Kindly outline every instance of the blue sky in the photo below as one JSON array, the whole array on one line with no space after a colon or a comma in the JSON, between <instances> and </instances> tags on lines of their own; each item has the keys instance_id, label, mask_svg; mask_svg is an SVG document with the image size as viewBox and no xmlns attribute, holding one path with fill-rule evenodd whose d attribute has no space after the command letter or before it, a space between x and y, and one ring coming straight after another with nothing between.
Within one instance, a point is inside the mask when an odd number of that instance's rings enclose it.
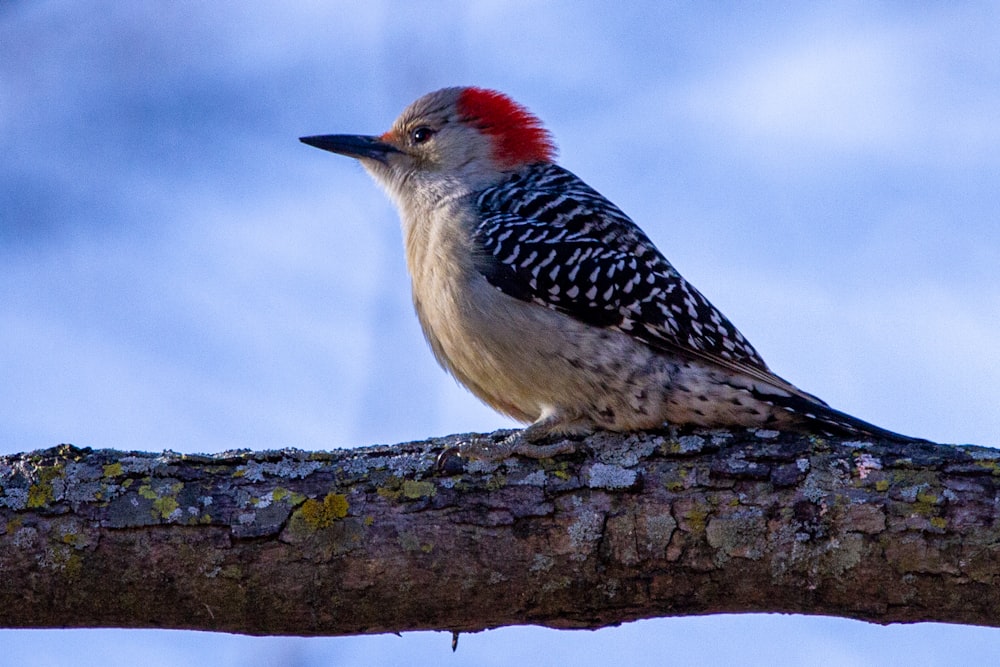
<instances>
[{"instance_id":1,"label":"blue sky","mask_svg":"<svg viewBox=\"0 0 1000 667\"><path fill-rule=\"evenodd\" d=\"M324 449L510 426L437 369L413 316L395 211L357 164L298 144L302 134L383 132L410 100L442 86L468 84L499 88L535 110L557 138L562 163L619 204L644 228L670 260L742 330L776 372L835 406L888 428L945 442L1000 445L1000 50L1000 17L994 4L867 3L714 3L480 2L196 3L0 0L0 453L71 443L91 447L212 452L234 447ZM963 663L1000 657L1000 631L937 625L884 628L834 619L761 615L649 621L594 633L515 628L463 637L458 655L448 654L446 634L326 639L258 639L195 633L98 631L0 632L0 641L20 665L56 663L71 653L81 665L113 664L123 655L139 655L149 665L212 661L215 665L429 663L602 665L626 657L631 664L948 664L961 645Z\"/></svg>"}]
</instances>

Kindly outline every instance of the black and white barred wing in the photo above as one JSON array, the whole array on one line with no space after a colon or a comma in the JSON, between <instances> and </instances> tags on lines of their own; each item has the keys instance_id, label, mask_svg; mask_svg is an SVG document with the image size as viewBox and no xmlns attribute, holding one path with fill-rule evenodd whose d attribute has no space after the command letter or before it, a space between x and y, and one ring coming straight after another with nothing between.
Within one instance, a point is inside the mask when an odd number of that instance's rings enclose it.
<instances>
[{"instance_id":1,"label":"black and white barred wing","mask_svg":"<svg viewBox=\"0 0 1000 667\"><path fill-rule=\"evenodd\" d=\"M701 358L762 376L772 377L762 359L736 328L672 267L641 230L624 213L568 171L552 164L537 166L496 187L483 191L477 201L483 219L475 233L480 270L491 284L511 296L557 310L592 325L617 328L654 347Z\"/></svg>"}]
</instances>

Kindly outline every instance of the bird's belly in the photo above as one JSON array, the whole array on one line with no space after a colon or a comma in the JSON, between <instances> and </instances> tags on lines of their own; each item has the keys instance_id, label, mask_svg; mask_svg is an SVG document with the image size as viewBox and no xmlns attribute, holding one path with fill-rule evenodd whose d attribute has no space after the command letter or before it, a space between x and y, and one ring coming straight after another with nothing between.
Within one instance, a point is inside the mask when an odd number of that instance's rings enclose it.
<instances>
[{"instance_id":1,"label":"bird's belly","mask_svg":"<svg viewBox=\"0 0 1000 667\"><path fill-rule=\"evenodd\" d=\"M559 413L569 423L616 431L631 431L658 427L665 423L710 426L746 426L777 425L774 409L751 394L755 381L706 363L675 356L654 349L618 330L587 325L557 311L509 297L488 285L471 301L460 298L471 289L449 290L443 285L434 294L455 297L439 299L430 304L417 303L417 312L429 343L440 363L481 400L501 412L523 422L535 421L544 414Z\"/></svg>"}]
</instances>

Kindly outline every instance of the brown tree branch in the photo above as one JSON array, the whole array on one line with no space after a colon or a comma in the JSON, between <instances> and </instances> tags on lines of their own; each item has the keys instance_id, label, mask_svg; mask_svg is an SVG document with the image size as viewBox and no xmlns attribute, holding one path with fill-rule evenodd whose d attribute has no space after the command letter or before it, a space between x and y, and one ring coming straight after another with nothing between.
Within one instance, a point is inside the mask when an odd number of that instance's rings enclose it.
<instances>
[{"instance_id":1,"label":"brown tree branch","mask_svg":"<svg viewBox=\"0 0 1000 667\"><path fill-rule=\"evenodd\" d=\"M723 612L791 612L841 616L883 623L929 620L1000 626L999 450L967 446L872 444L767 432L671 431L626 436L601 434L586 440L581 454L541 461L511 459L499 465L447 460L439 470L436 456L461 436L393 446L328 452L231 452L211 457L82 450L69 446L0 458L0 627L170 627L258 634L333 635L429 629L472 630L514 624L593 628L640 618Z\"/></svg>"}]
</instances>

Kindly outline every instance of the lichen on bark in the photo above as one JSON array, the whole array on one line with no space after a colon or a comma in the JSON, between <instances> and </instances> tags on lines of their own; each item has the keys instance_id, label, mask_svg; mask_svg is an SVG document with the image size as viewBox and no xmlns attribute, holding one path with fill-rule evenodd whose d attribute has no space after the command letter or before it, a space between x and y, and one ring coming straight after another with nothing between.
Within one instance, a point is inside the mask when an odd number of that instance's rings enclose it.
<instances>
[{"instance_id":1,"label":"lichen on bark","mask_svg":"<svg viewBox=\"0 0 1000 667\"><path fill-rule=\"evenodd\" d=\"M472 630L524 622L559 627L598 627L644 617L725 612L773 611L837 615L884 623L932 620L1000 626L999 451L986 448L841 441L777 432L669 430L628 435L598 434L581 443L580 453L551 460L509 459L500 463L438 461L438 456L468 436L331 452L235 451L211 456L81 449L68 446L0 458L0 627L173 627L259 634L346 634L427 629Z\"/></svg>"}]
</instances>

